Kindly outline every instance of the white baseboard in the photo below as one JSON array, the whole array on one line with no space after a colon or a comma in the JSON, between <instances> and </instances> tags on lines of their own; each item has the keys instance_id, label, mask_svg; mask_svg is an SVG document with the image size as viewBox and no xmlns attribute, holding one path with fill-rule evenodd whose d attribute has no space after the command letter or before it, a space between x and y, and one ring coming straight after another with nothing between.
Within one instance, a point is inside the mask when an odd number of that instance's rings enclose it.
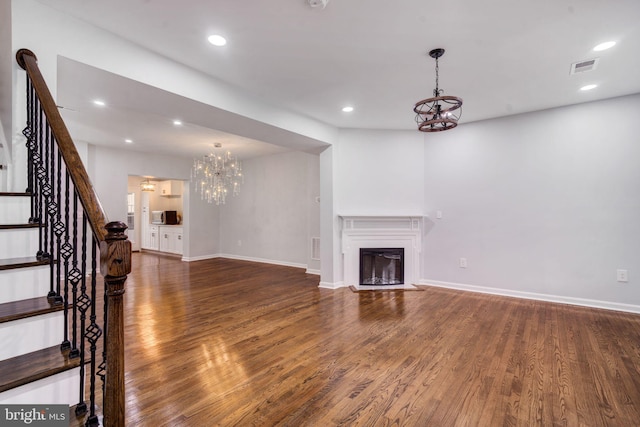
<instances>
[{"instance_id":1,"label":"white baseboard","mask_svg":"<svg viewBox=\"0 0 640 427\"><path fill-rule=\"evenodd\" d=\"M319 270L313 269L309 269L307 268L306 272L307 274L318 275L318 276L321 275L321 271Z\"/></svg>"},{"instance_id":2,"label":"white baseboard","mask_svg":"<svg viewBox=\"0 0 640 427\"><path fill-rule=\"evenodd\" d=\"M247 261L277 265L306 269L308 265L304 264L294 263L283 261L273 260L258 258L229 254L220 254L220 257L231 259Z\"/></svg>"},{"instance_id":3,"label":"white baseboard","mask_svg":"<svg viewBox=\"0 0 640 427\"><path fill-rule=\"evenodd\" d=\"M432 286L474 292L526 299L545 301L549 302L582 306L596 308L635 313L640 314L640 306L620 303L563 296L510 290L473 285L438 281L425 279L421 279L418 285Z\"/></svg>"},{"instance_id":4,"label":"white baseboard","mask_svg":"<svg viewBox=\"0 0 640 427\"><path fill-rule=\"evenodd\" d=\"M338 289L344 287L346 287L345 283L341 281L339 282L322 282L321 280L318 287L328 289Z\"/></svg>"},{"instance_id":5,"label":"white baseboard","mask_svg":"<svg viewBox=\"0 0 640 427\"><path fill-rule=\"evenodd\" d=\"M272 260L260 258L249 257L237 255L229 254L210 254L212 255L207 255L192 257L183 257L181 261L190 262L210 259L219 258L223 258L239 260L262 263L307 269L307 265L303 264L288 262L284 261ZM320 272L314 273L314 270L307 270L308 273L313 274L320 274Z\"/></svg>"},{"instance_id":6,"label":"white baseboard","mask_svg":"<svg viewBox=\"0 0 640 427\"><path fill-rule=\"evenodd\" d=\"M193 257L187 257L183 256L181 260L187 262L199 261L204 260L218 258L222 256L219 254L208 254L210 255L205 255Z\"/></svg>"}]
</instances>

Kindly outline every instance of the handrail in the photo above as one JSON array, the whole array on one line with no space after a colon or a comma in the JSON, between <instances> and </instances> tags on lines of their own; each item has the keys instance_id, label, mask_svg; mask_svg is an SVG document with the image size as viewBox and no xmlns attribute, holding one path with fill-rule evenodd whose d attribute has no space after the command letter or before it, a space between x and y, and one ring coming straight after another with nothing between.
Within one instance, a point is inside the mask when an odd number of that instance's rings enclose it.
<instances>
[{"instance_id":1,"label":"handrail","mask_svg":"<svg viewBox=\"0 0 640 427\"><path fill-rule=\"evenodd\" d=\"M41 225L39 256L50 259L51 298L56 302L65 303L65 338L60 348L70 352L68 357L79 357L84 361L85 341L90 344L91 360L90 414L86 426L98 426L98 418L94 411L95 403L95 376L102 376L104 383L103 407L104 425L108 427L123 427L125 422L124 361L124 297L126 277L131 271L131 244L125 233L127 226L124 222L109 222L103 209L69 133L37 64L37 57L29 49L19 49L16 54L17 63L28 73L28 121L24 132L29 150L28 171L32 196L32 221ZM104 324L102 330L97 323L96 299L97 247L100 251L100 272L104 279ZM96 361L97 342L104 332L103 364L98 368ZM91 244L91 285L86 286L87 243ZM80 391L81 397L84 389L84 368L81 362ZM82 397L75 414L86 412L86 406ZM83 208L81 225L78 225L77 200ZM89 240L85 230L87 222L95 238ZM76 340L77 322L81 331L80 345ZM32 108L32 103L40 106L36 113ZM73 322L72 326L66 323L69 316ZM65 180L61 177L64 162ZM44 161L52 163L48 170ZM61 205L63 198L66 202L64 209ZM73 337L67 339L69 329Z\"/></svg>"},{"instance_id":2,"label":"handrail","mask_svg":"<svg viewBox=\"0 0 640 427\"><path fill-rule=\"evenodd\" d=\"M79 198L88 216L88 220L94 234L100 243L105 241L107 232L105 227L108 222L107 217L91 184L90 180L66 126L60 114L56 104L37 65L37 57L33 52L27 49L19 49L16 54L16 59L21 68L25 70L30 77L52 131L65 162L68 167L71 178L78 192Z\"/></svg>"}]
</instances>

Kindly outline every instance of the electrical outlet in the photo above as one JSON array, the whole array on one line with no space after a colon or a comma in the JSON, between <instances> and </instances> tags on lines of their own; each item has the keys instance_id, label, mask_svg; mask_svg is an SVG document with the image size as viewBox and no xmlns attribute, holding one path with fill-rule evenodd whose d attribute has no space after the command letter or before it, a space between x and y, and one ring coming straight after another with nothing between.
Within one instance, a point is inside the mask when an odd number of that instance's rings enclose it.
<instances>
[{"instance_id":1,"label":"electrical outlet","mask_svg":"<svg viewBox=\"0 0 640 427\"><path fill-rule=\"evenodd\" d=\"M436 218L438 219L442 219L442 211L438 210L437 212L436 210Z\"/></svg>"},{"instance_id":2,"label":"electrical outlet","mask_svg":"<svg viewBox=\"0 0 640 427\"><path fill-rule=\"evenodd\" d=\"M462 268L467 268L467 259L465 258L460 258L459 261L459 267Z\"/></svg>"},{"instance_id":3,"label":"electrical outlet","mask_svg":"<svg viewBox=\"0 0 640 427\"><path fill-rule=\"evenodd\" d=\"M620 282L628 282L628 271L624 269L618 269L617 272L617 281Z\"/></svg>"},{"instance_id":4,"label":"electrical outlet","mask_svg":"<svg viewBox=\"0 0 640 427\"><path fill-rule=\"evenodd\" d=\"M238 240L237 242L237 246L240 246L238 247L242 246L242 240Z\"/></svg>"}]
</instances>

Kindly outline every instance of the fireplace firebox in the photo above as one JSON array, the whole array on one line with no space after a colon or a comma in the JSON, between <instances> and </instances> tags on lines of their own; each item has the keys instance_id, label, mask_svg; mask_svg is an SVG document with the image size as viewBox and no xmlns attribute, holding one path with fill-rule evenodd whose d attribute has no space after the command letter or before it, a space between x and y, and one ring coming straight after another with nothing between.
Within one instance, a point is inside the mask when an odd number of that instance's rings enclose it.
<instances>
[{"instance_id":1,"label":"fireplace firebox","mask_svg":"<svg viewBox=\"0 0 640 427\"><path fill-rule=\"evenodd\" d=\"M404 248L360 248L360 285L393 285L404 284Z\"/></svg>"}]
</instances>

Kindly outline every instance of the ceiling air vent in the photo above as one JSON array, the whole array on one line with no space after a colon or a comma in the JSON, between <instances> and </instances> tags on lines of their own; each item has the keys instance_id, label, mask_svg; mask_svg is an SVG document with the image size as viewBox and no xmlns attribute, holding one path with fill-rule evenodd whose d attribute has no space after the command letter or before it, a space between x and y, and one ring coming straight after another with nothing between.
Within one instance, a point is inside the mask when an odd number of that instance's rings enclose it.
<instances>
[{"instance_id":1,"label":"ceiling air vent","mask_svg":"<svg viewBox=\"0 0 640 427\"><path fill-rule=\"evenodd\" d=\"M596 68L600 58L591 59L582 61L571 64L571 69L570 74L575 74L593 70Z\"/></svg>"}]
</instances>

